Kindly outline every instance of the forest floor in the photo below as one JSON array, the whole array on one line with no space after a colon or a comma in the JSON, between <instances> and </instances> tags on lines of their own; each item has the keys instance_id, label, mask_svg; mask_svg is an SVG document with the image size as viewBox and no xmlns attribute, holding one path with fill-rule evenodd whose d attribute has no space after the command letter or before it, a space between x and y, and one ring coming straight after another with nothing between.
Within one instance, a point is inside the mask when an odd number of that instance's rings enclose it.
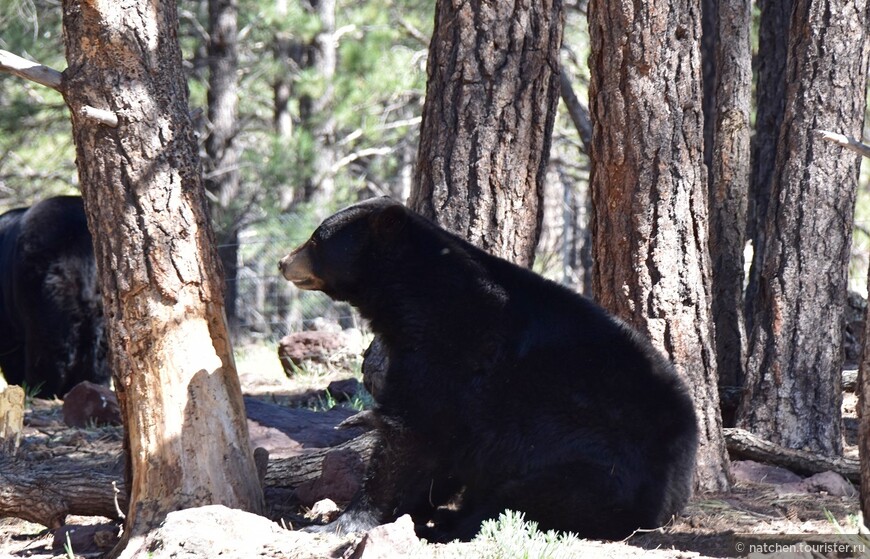
<instances>
[{"instance_id":1,"label":"forest floor","mask_svg":"<svg viewBox=\"0 0 870 559\"><path fill-rule=\"evenodd\" d=\"M496 548L492 542L477 541L471 544L434 546L424 555L443 557L574 557L579 556L623 558L642 557L679 558L702 557L739 557L754 551L753 557L767 556L758 551L780 551L775 557L841 557L870 556L870 537L856 535L860 509L857 497L838 497L822 493L785 493L776 486L763 483L737 482L730 493L695 496L676 521L664 529L637 534L623 542L607 543L570 540L556 546L543 546L544 551L517 552L517 547L529 549L534 546L521 540ZM122 433L119 427L76 429L66 427L62 421L59 401L34 401L28 407L26 421L26 450L31 458L46 460L70 452L119 455ZM298 403L309 406L311 402L300 398L314 389L323 388L336 377L330 374L305 375L289 381L267 354L259 351L239 360L240 377L246 394L267 397L281 396L282 401L292 401L299 395ZM14 518L0 518L0 558L29 557L40 559L52 557L70 557L59 543L53 546L54 532L42 526ZM856 455L854 444L854 395L846 394L843 414L847 425L847 455ZM108 518L68 517L67 523L80 525L108 523ZM72 553L77 557L99 557L101 553Z\"/></svg>"}]
</instances>

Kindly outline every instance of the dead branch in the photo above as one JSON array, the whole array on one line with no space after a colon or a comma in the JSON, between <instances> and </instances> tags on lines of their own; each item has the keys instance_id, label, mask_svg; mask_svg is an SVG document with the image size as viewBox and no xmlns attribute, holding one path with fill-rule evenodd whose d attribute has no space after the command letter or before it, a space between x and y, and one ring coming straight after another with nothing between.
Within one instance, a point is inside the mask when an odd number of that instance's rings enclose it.
<instances>
[{"instance_id":1,"label":"dead branch","mask_svg":"<svg viewBox=\"0 0 870 559\"><path fill-rule=\"evenodd\" d=\"M853 138L838 133L822 130L815 130L814 132L820 137L825 140L834 143L852 151L864 157L870 158L870 146L867 145Z\"/></svg>"},{"instance_id":2,"label":"dead branch","mask_svg":"<svg viewBox=\"0 0 870 559\"><path fill-rule=\"evenodd\" d=\"M62 73L51 68L25 59L5 50L0 49L0 72L10 73L22 78L48 87L60 92L62 91Z\"/></svg>"},{"instance_id":3,"label":"dead branch","mask_svg":"<svg viewBox=\"0 0 870 559\"><path fill-rule=\"evenodd\" d=\"M67 515L98 516L117 519L128 509L127 490L123 479L122 458L58 457L40 461L0 456L0 517L17 517L55 529L62 526ZM266 487L292 488L320 477L322 461L331 451L350 449L358 452L364 461L368 461L374 446L375 434L367 433L334 447L313 449L297 456L269 460L264 480Z\"/></svg>"},{"instance_id":4,"label":"dead branch","mask_svg":"<svg viewBox=\"0 0 870 559\"><path fill-rule=\"evenodd\" d=\"M743 429L733 428L725 428L724 432L727 449L732 456L764 462L784 467L797 473L807 475L830 471L837 472L853 482L860 482L860 469L858 460L844 457L829 457L805 451L786 448L761 438Z\"/></svg>"},{"instance_id":5,"label":"dead branch","mask_svg":"<svg viewBox=\"0 0 870 559\"><path fill-rule=\"evenodd\" d=\"M570 78L563 67L560 74L560 88L561 96L568 110L570 117L578 132L583 145L583 150L587 155L591 153L592 130L592 126L588 108L580 102L573 89Z\"/></svg>"}]
</instances>

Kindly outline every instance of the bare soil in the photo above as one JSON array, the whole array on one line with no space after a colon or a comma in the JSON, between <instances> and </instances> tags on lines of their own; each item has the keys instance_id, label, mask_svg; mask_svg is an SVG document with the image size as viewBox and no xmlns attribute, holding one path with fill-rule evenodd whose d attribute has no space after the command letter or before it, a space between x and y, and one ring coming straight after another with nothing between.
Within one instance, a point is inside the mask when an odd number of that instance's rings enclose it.
<instances>
[{"instance_id":1,"label":"bare soil","mask_svg":"<svg viewBox=\"0 0 870 559\"><path fill-rule=\"evenodd\" d=\"M827 542L870 544L870 539L843 535L857 532L859 505L857 497L837 497L825 494L778 494L774 486L764 484L736 483L731 493L696 496L672 524L660 530L637 534L623 542L607 544L590 541L582 554L597 557L732 557L744 555L752 550L745 546L762 542L813 542L820 546ZM46 460L67 454L86 453L120 456L121 429L117 427L78 429L64 427L60 413L60 402L34 400L29 404L26 419L26 433L20 452L33 459ZM246 393L290 404L311 406L319 403L318 390L336 377L326 373L289 382L282 374L246 371L240 366L242 380ZM0 518L0 558L25 557L39 558L68 557L62 548L53 547L54 533L42 526L14 518ZM847 394L844 404L844 417L846 426L847 454L854 455L854 396ZM90 517L68 517L68 524L83 525L108 523L109 519ZM778 557L850 557L856 554L822 552L814 555L792 554ZM80 552L76 550L75 557L101 557L103 550Z\"/></svg>"}]
</instances>

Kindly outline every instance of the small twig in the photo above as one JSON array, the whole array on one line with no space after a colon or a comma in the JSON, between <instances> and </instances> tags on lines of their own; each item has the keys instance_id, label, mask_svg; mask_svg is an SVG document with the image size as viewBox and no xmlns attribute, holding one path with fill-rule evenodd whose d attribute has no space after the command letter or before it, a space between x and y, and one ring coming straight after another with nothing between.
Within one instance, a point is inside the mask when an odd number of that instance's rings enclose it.
<instances>
[{"instance_id":1,"label":"small twig","mask_svg":"<svg viewBox=\"0 0 870 559\"><path fill-rule=\"evenodd\" d=\"M577 130L583 145L583 152L587 155L591 153L592 131L592 126L588 108L580 102L573 89L570 78L563 67L560 74L560 90L561 96L568 110L571 119Z\"/></svg>"},{"instance_id":2,"label":"small twig","mask_svg":"<svg viewBox=\"0 0 870 559\"><path fill-rule=\"evenodd\" d=\"M10 73L27 80L35 82L61 92L62 88L62 76L61 72L46 66L25 59L5 50L0 49L0 72Z\"/></svg>"},{"instance_id":3,"label":"small twig","mask_svg":"<svg viewBox=\"0 0 870 559\"><path fill-rule=\"evenodd\" d=\"M334 175L341 168L361 158L370 156L385 155L393 151L393 148L382 147L384 148L371 148L363 149L345 156L336 162L330 169L330 173Z\"/></svg>"},{"instance_id":4,"label":"small twig","mask_svg":"<svg viewBox=\"0 0 870 559\"><path fill-rule=\"evenodd\" d=\"M120 492L115 481L112 481L112 485L114 496L114 505L118 516L121 520L125 520L125 515L121 508L119 504L118 497Z\"/></svg>"},{"instance_id":5,"label":"small twig","mask_svg":"<svg viewBox=\"0 0 870 559\"><path fill-rule=\"evenodd\" d=\"M815 130L814 132L821 138L846 148L865 157L870 158L870 146L867 145L853 138L837 133L824 130Z\"/></svg>"}]
</instances>

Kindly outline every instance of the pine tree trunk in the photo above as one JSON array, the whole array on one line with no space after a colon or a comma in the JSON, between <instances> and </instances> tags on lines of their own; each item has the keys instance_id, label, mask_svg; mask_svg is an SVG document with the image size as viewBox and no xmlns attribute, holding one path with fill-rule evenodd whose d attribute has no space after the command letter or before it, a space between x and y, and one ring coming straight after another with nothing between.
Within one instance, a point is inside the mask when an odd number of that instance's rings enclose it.
<instances>
[{"instance_id":1,"label":"pine tree trunk","mask_svg":"<svg viewBox=\"0 0 870 559\"><path fill-rule=\"evenodd\" d=\"M673 361L694 397L701 432L695 488L702 490L723 490L728 487L727 460L719 411L710 288L710 263L707 242L707 171L703 163L703 129L700 50L700 0L670 0L656 4L623 0L591 0L588 7L591 43L590 107L593 120L593 148L591 184L593 195L593 292L600 303L648 336Z\"/></svg>"},{"instance_id":2,"label":"pine tree trunk","mask_svg":"<svg viewBox=\"0 0 870 559\"><path fill-rule=\"evenodd\" d=\"M818 137L812 130L820 128L860 137L863 129L868 53L867 0L830 0L823 2L796 0L791 22L786 73L786 103L780 132L765 229L766 240L759 270L759 292L749 340L746 387L738 414L738 425L787 448L798 448L835 456L842 451L841 424L841 373L843 362L843 321L853 217L859 167L857 157Z\"/></svg>"},{"instance_id":3,"label":"pine tree trunk","mask_svg":"<svg viewBox=\"0 0 870 559\"><path fill-rule=\"evenodd\" d=\"M710 249L712 265L712 308L715 325L717 368L720 386L741 386L743 379L746 338L743 313L744 245L744 231L750 167L750 100L752 76L750 44L751 14L751 0L719 0L717 4L716 79L716 107L713 126L713 147L711 156L710 215ZM735 410L729 409L727 423L732 424Z\"/></svg>"},{"instance_id":4,"label":"pine tree trunk","mask_svg":"<svg viewBox=\"0 0 870 559\"><path fill-rule=\"evenodd\" d=\"M543 215L543 187L559 93L559 51L562 37L563 17L561 0L545 0L517 4L506 0L456 2L437 0L435 29L429 51L427 92L424 108L414 187L409 204L413 209L489 252L528 267L533 261Z\"/></svg>"},{"instance_id":5,"label":"pine tree trunk","mask_svg":"<svg viewBox=\"0 0 870 559\"><path fill-rule=\"evenodd\" d=\"M760 8L759 41L757 56L756 114L755 131L751 146L751 172L748 198L746 236L753 246L753 257L750 268L745 297L745 326L747 334L752 330L759 285L760 264L765 244L765 225L778 144L786 97L785 76L789 29L793 0L758 0Z\"/></svg>"},{"instance_id":6,"label":"pine tree trunk","mask_svg":"<svg viewBox=\"0 0 870 559\"><path fill-rule=\"evenodd\" d=\"M237 208L240 183L240 162L241 150L236 140L238 132L238 39L237 24L238 12L236 0L209 0L209 39L207 48L209 72L207 101L209 125L205 143L207 157L204 163L205 187L211 195L211 214L217 230L218 250L227 287L225 294L226 317L232 332L238 328L237 303L237 273L239 213Z\"/></svg>"},{"instance_id":7,"label":"pine tree trunk","mask_svg":"<svg viewBox=\"0 0 870 559\"><path fill-rule=\"evenodd\" d=\"M135 555L137 538L157 525L168 511L212 503L259 512L264 504L249 444L242 398L227 332L214 238L208 222L195 139L188 113L186 85L177 38L176 3L135 0L98 4L67 0L62 5L68 68L64 73L65 99L71 110L80 181L94 241L110 341L110 353L129 446L131 504L123 539L115 554ZM110 127L83 115L85 105L110 111L118 117L118 127Z\"/></svg>"}]
</instances>

